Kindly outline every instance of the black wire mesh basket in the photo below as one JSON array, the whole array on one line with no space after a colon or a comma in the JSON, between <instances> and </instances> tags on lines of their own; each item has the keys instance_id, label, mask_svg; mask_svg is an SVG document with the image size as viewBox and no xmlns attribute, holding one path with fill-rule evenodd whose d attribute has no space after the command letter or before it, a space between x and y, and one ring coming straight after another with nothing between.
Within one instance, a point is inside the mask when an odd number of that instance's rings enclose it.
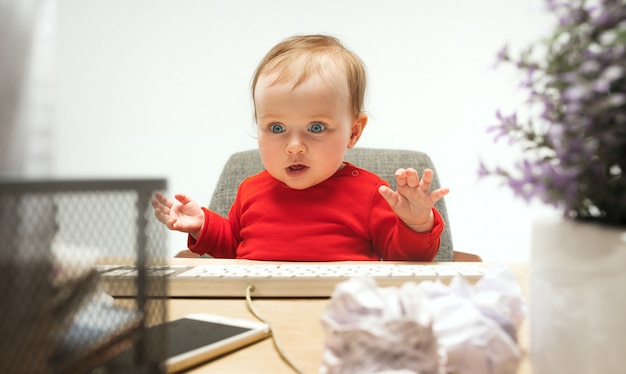
<instances>
[{"instance_id":1,"label":"black wire mesh basket","mask_svg":"<svg viewBox=\"0 0 626 374\"><path fill-rule=\"evenodd\" d=\"M165 191L165 179L144 179L140 180L0 180L0 325L0 373L162 373L167 336L145 338L146 327L166 321L166 278L148 275L146 269L160 264L166 258L165 229L154 217L149 200L156 191ZM136 266L137 272L133 282L119 285L133 289L117 293L133 295L125 298L113 298L105 287L100 275L103 264L123 262Z\"/></svg>"}]
</instances>

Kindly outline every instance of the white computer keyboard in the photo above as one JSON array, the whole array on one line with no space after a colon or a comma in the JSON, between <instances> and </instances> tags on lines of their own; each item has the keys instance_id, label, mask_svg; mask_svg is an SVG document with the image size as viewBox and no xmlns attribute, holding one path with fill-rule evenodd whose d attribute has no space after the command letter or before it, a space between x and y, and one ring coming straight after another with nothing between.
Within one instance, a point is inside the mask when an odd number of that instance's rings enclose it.
<instances>
[{"instance_id":1,"label":"white computer keyboard","mask_svg":"<svg viewBox=\"0 0 626 374\"><path fill-rule=\"evenodd\" d=\"M245 297L247 286L254 285L253 297L330 297L337 284L350 278L364 276L374 278L380 287L397 286L409 281L437 280L448 281L455 276L460 276L472 282L482 277L488 268L474 264L390 264L382 262L362 262L358 263L325 263L229 264L176 265L149 266L147 271L148 277L165 277L167 282L167 297ZM134 283L138 272L134 266L112 265L98 265L106 291L114 296L134 296L135 290Z\"/></svg>"}]
</instances>

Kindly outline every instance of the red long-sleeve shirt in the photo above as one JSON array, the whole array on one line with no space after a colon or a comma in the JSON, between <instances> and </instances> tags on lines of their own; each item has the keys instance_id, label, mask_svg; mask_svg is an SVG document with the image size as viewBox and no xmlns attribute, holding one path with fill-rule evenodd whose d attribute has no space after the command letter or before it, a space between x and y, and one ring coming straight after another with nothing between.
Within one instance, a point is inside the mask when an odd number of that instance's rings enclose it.
<instances>
[{"instance_id":1,"label":"red long-sleeve shirt","mask_svg":"<svg viewBox=\"0 0 626 374\"><path fill-rule=\"evenodd\" d=\"M439 213L433 208L435 222L431 231L417 234L401 221L378 192L378 186L389 184L376 175L346 162L346 166L322 183L304 190L291 189L264 171L243 181L227 219L205 208L205 222L197 241L189 235L188 246L194 252L220 258L239 258L259 260L296 261L397 260L416 261L432 261L438 250L444 223Z\"/></svg>"}]
</instances>

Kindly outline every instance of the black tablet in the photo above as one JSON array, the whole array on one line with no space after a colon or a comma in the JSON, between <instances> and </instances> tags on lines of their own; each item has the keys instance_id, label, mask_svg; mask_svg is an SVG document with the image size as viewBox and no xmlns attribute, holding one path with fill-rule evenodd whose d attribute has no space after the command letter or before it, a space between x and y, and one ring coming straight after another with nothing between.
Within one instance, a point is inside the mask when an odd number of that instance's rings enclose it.
<instances>
[{"instance_id":1,"label":"black tablet","mask_svg":"<svg viewBox=\"0 0 626 374\"><path fill-rule=\"evenodd\" d=\"M166 322L159 327L166 327L169 344L169 350L166 365L167 372L177 372L227 353L270 336L270 330L267 324L259 322L206 314L192 314L180 319Z\"/></svg>"}]
</instances>

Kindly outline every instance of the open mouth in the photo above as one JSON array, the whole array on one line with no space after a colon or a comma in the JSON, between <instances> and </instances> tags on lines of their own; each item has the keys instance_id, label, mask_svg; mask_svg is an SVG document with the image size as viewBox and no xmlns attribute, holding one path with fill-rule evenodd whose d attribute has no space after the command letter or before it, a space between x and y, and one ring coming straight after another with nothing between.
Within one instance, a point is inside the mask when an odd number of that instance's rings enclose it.
<instances>
[{"instance_id":1,"label":"open mouth","mask_svg":"<svg viewBox=\"0 0 626 374\"><path fill-rule=\"evenodd\" d=\"M295 164L290 166L286 168L286 171L289 176L298 176L304 174L309 167L304 165L299 164Z\"/></svg>"}]
</instances>

